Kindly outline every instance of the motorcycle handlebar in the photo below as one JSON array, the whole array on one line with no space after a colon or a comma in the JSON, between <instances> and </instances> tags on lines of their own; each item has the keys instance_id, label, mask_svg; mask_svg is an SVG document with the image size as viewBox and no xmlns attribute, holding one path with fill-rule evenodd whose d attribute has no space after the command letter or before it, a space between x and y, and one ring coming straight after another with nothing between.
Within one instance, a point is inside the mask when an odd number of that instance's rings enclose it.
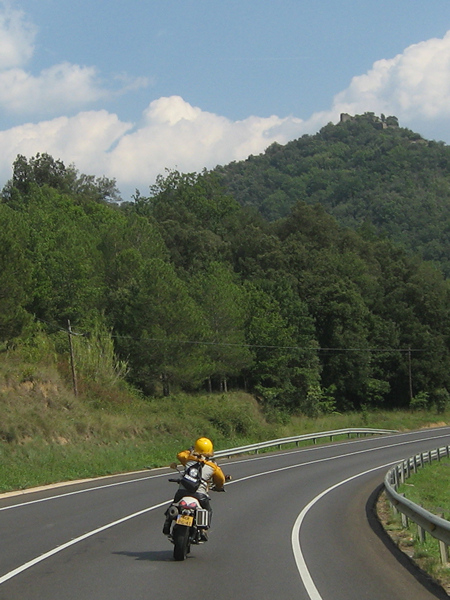
<instances>
[{"instance_id":1,"label":"motorcycle handlebar","mask_svg":"<svg viewBox=\"0 0 450 600\"><path fill-rule=\"evenodd\" d=\"M224 492L226 491L224 487L217 489L214 485L210 487L211 492L212 491L219 492ZM168 481L171 482L180 484L181 480L181 478L169 478ZM229 481L233 478L229 475L226 475L225 477L225 481Z\"/></svg>"}]
</instances>

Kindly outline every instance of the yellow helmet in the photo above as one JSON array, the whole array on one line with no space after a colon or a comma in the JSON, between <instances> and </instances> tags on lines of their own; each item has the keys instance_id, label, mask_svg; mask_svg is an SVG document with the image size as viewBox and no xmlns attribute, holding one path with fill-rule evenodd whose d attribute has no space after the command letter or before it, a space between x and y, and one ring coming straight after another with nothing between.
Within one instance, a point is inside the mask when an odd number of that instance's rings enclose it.
<instances>
[{"instance_id":1,"label":"yellow helmet","mask_svg":"<svg viewBox=\"0 0 450 600\"><path fill-rule=\"evenodd\" d=\"M197 439L194 445L194 452L197 454L207 456L213 456L213 446L212 442L208 439L204 437Z\"/></svg>"}]
</instances>

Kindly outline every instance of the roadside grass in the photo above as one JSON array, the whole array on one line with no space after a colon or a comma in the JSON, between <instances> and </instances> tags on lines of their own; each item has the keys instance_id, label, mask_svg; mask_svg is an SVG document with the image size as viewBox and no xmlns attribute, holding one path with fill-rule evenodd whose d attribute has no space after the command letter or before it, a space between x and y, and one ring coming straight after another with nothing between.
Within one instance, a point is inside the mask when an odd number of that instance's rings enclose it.
<instances>
[{"instance_id":1,"label":"roadside grass","mask_svg":"<svg viewBox=\"0 0 450 600\"><path fill-rule=\"evenodd\" d=\"M403 552L409 556L419 567L433 578L444 588L446 592L450 594L450 565L442 565L441 560L438 540L427 534L424 542L420 542L417 525L410 521L406 529L402 524L401 515L394 513L384 493L380 497L377 507L378 516L388 534ZM445 459L426 465L408 478L405 483L399 486L398 492L405 494L405 497L434 514L450 519L450 498L448 492L450 484L450 460Z\"/></svg>"},{"instance_id":2,"label":"roadside grass","mask_svg":"<svg viewBox=\"0 0 450 600\"><path fill-rule=\"evenodd\" d=\"M56 482L93 477L168 465L179 450L190 446L196 437L204 435L213 439L217 450L288 436L353 427L369 427L405 430L441 424L450 419L450 413L439 415L427 412L395 412L383 411L322 415L316 418L264 412L254 397L242 392L191 395L180 393L168 397L146 398L120 380L99 382L85 377L79 379L79 395L75 398L66 375L68 368L57 367L53 360L35 361L0 353L0 492L23 489Z\"/></svg>"},{"instance_id":3,"label":"roadside grass","mask_svg":"<svg viewBox=\"0 0 450 600\"><path fill-rule=\"evenodd\" d=\"M430 464L426 464L423 468L418 469L417 473L413 473L399 488L399 493L404 493L406 497L415 503L420 505L430 512L436 514L443 513L447 519L450 518L450 498L449 494L450 484L450 459L443 458L439 461L434 461Z\"/></svg>"}]
</instances>

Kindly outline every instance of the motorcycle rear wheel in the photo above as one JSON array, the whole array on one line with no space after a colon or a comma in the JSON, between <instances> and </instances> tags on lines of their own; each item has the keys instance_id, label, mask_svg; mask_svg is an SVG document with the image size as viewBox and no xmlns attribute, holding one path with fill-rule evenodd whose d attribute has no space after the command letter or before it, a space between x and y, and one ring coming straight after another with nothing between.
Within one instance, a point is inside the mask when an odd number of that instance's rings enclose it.
<instances>
[{"instance_id":1,"label":"motorcycle rear wheel","mask_svg":"<svg viewBox=\"0 0 450 600\"><path fill-rule=\"evenodd\" d=\"M174 546L173 556L176 561L183 561L186 557L189 552L189 528L184 526L179 526L175 525L172 534L173 538Z\"/></svg>"}]
</instances>

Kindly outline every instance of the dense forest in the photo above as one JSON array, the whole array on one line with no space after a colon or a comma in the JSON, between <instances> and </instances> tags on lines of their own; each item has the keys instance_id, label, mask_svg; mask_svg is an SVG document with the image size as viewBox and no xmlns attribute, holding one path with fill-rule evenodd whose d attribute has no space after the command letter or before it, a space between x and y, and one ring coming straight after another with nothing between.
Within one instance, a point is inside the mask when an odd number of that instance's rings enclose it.
<instances>
[{"instance_id":1,"label":"dense forest","mask_svg":"<svg viewBox=\"0 0 450 600\"><path fill-rule=\"evenodd\" d=\"M247 389L267 408L313 415L326 411L384 407L445 406L450 388L450 326L447 237L449 228L450 152L446 145L429 142L398 126L394 117L384 121L367 115L326 127L314 136L305 136L284 146L271 146L263 155L208 172L185 174L174 171L161 175L146 197L137 192L132 202L121 202L114 181L81 174L45 153L29 159L19 155L13 166L13 176L0 195L0 351L19 344L31 350L43 345L57 356L67 353L66 334L70 330L86 348L100 353L113 349L115 370L147 396L167 395L175 391Z\"/></svg>"},{"instance_id":2,"label":"dense forest","mask_svg":"<svg viewBox=\"0 0 450 600\"><path fill-rule=\"evenodd\" d=\"M378 232L410 251L419 253L425 260L436 261L448 276L450 272L450 148L441 142L427 141L418 134L399 126L396 117L376 117L372 112L348 119L336 125L329 124L314 136L306 135L283 146L274 143L264 154L217 168L228 190L241 205L254 207L267 219L272 221L289 215L291 209L300 199L309 204L320 204L343 226L357 229L365 225L373 226Z\"/></svg>"}]
</instances>

